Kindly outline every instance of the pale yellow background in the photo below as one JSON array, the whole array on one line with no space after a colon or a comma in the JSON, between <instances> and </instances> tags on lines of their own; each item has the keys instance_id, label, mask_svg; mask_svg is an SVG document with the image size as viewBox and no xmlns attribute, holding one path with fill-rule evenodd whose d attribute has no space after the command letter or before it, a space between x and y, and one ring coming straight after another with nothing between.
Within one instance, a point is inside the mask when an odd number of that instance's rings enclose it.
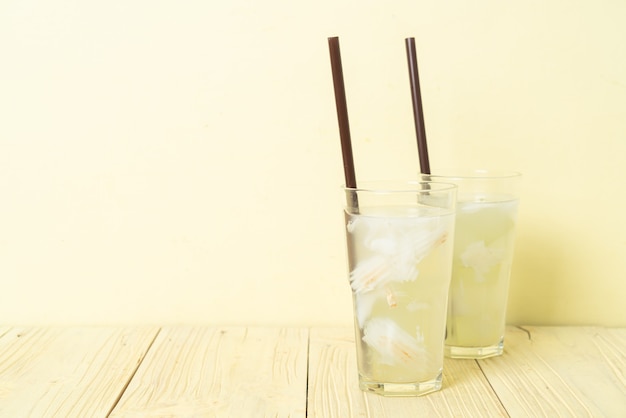
<instances>
[{"instance_id":1,"label":"pale yellow background","mask_svg":"<svg viewBox=\"0 0 626 418\"><path fill-rule=\"evenodd\" d=\"M414 177L418 168L403 38L416 37L432 167L477 167L517 169L525 174L508 318L510 323L626 325L626 163L626 2L621 0L439 1L298 1L0 0L0 323L125 323L346 324L352 322L339 189L343 175L326 37L340 36L358 179Z\"/></svg>"}]
</instances>

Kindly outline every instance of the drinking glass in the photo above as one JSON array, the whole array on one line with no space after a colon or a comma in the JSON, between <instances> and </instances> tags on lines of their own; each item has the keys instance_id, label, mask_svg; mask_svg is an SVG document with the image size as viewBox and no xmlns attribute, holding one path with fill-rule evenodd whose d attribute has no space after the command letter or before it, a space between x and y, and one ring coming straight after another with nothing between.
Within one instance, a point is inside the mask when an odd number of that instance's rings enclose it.
<instances>
[{"instance_id":1,"label":"drinking glass","mask_svg":"<svg viewBox=\"0 0 626 418\"><path fill-rule=\"evenodd\" d=\"M381 182L360 183L358 188L346 188L345 227L348 255L349 279L353 297L356 349L360 389L388 396L416 396L439 390L442 383L446 310L451 274L455 221L456 187L452 184L429 182Z\"/></svg>"},{"instance_id":2,"label":"drinking glass","mask_svg":"<svg viewBox=\"0 0 626 418\"><path fill-rule=\"evenodd\" d=\"M511 265L513 260L514 238L519 200L518 187L522 176L516 172L501 172L485 170L469 170L453 172L438 172L428 175L422 175L422 179L450 182L458 185L458 196L452 276L449 298L445 345L446 356L454 358L485 358L503 354L504 336Z\"/></svg>"}]
</instances>

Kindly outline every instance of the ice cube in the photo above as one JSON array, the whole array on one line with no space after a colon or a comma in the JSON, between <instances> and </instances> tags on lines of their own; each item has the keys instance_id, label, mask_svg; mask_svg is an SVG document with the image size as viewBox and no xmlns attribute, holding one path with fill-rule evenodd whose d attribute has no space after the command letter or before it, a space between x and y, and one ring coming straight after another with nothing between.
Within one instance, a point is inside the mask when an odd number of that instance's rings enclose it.
<instances>
[{"instance_id":1,"label":"ice cube","mask_svg":"<svg viewBox=\"0 0 626 418\"><path fill-rule=\"evenodd\" d=\"M462 264L466 267L472 268L475 272L477 281L483 281L485 273L486 274L495 266L503 261L505 254L505 249L492 248L485 246L485 241L477 241L468 245L460 256Z\"/></svg>"},{"instance_id":2,"label":"ice cube","mask_svg":"<svg viewBox=\"0 0 626 418\"><path fill-rule=\"evenodd\" d=\"M427 354L423 343L423 339L418 327L416 336L411 335L399 326L392 320L388 318L382 318L376 317L367 322L363 330L363 335L362 340L372 349L376 351L379 355L378 361L383 364L392 365L402 364L407 365L415 364L424 360Z\"/></svg>"}]
</instances>

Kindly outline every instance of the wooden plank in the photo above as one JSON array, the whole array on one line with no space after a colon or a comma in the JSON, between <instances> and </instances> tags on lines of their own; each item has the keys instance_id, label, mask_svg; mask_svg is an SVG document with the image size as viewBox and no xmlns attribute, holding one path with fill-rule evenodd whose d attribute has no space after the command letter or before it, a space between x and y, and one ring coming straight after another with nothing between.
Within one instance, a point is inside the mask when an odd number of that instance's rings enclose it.
<instances>
[{"instance_id":1,"label":"wooden plank","mask_svg":"<svg viewBox=\"0 0 626 418\"><path fill-rule=\"evenodd\" d=\"M444 360L443 390L420 397L402 398L388 398L375 394L362 392L358 387L358 381L354 337L354 331L349 328L312 328L310 337L308 417L389 417L432 416L508 416L474 360Z\"/></svg>"},{"instance_id":2,"label":"wooden plank","mask_svg":"<svg viewBox=\"0 0 626 418\"><path fill-rule=\"evenodd\" d=\"M70 328L16 328L11 329L0 338L0 418L31 417L105 417L114 406L158 332L158 328L114 328L110 327Z\"/></svg>"},{"instance_id":3,"label":"wooden plank","mask_svg":"<svg viewBox=\"0 0 626 418\"><path fill-rule=\"evenodd\" d=\"M509 413L513 417L542 416L593 416L626 417L626 329L608 330L596 327L526 327L520 328L508 327L505 342L505 352L503 356L478 361L481 367Z\"/></svg>"},{"instance_id":4,"label":"wooden plank","mask_svg":"<svg viewBox=\"0 0 626 418\"><path fill-rule=\"evenodd\" d=\"M626 391L626 328L610 328L598 330L598 338L592 340L605 360L614 377L618 380L623 391ZM624 404L626 404L626 396Z\"/></svg>"},{"instance_id":5,"label":"wooden plank","mask_svg":"<svg viewBox=\"0 0 626 418\"><path fill-rule=\"evenodd\" d=\"M203 416L220 417L246 417L251 416L302 417L306 416L307 354L308 330L304 328L171 327L163 329L110 417L197 417Z\"/></svg>"}]
</instances>

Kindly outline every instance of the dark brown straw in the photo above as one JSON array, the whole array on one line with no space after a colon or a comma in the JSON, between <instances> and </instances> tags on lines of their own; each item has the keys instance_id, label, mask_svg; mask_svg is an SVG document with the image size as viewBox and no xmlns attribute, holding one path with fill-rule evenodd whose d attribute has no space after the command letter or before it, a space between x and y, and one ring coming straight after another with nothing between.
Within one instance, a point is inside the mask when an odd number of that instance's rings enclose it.
<instances>
[{"instance_id":1,"label":"dark brown straw","mask_svg":"<svg viewBox=\"0 0 626 418\"><path fill-rule=\"evenodd\" d=\"M425 128L423 110L419 80L416 51L414 38L406 38L405 41L409 72L413 109L413 113L415 125L421 173L426 174L431 174L430 168L427 145Z\"/></svg>"},{"instance_id":2,"label":"dark brown straw","mask_svg":"<svg viewBox=\"0 0 626 418\"><path fill-rule=\"evenodd\" d=\"M342 67L339 43L338 37L328 37L333 80L336 105L340 137L342 150L345 181L347 188L356 188L356 180L354 167L350 132Z\"/></svg>"}]
</instances>

